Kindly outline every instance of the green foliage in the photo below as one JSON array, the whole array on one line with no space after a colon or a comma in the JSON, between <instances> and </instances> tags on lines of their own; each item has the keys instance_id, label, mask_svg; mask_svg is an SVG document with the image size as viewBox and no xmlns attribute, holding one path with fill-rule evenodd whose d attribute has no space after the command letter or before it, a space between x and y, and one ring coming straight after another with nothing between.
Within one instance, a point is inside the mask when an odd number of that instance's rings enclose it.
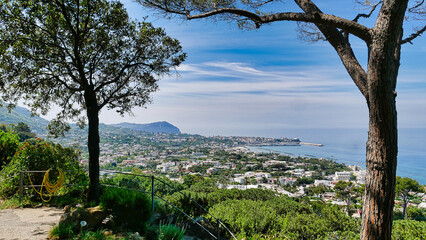
<instances>
[{"instance_id":1,"label":"green foliage","mask_svg":"<svg viewBox=\"0 0 426 240\"><path fill-rule=\"evenodd\" d=\"M184 236L186 230L175 225L170 223L168 224L160 224L159 226L158 233L159 231L158 240L182 240Z\"/></svg>"},{"instance_id":2,"label":"green foliage","mask_svg":"<svg viewBox=\"0 0 426 240\"><path fill-rule=\"evenodd\" d=\"M64 171L65 179L65 184L81 184L87 182L87 177L79 165L79 152L72 148L65 148L58 144L53 144L41 139L30 139L22 143L9 164L4 167L0 173L0 179L2 183L0 186L0 196L6 197L10 197L18 191L19 181L20 176L19 171L25 171L44 170L53 169L50 180L54 182L57 175L56 168L59 168ZM24 185L30 185L32 183L36 185L41 183L43 179L44 173L31 173L29 174L24 174ZM73 191L75 187L70 187L69 190ZM30 190L30 193L35 193Z\"/></svg>"},{"instance_id":3,"label":"green foliage","mask_svg":"<svg viewBox=\"0 0 426 240\"><path fill-rule=\"evenodd\" d=\"M182 51L179 41L168 36L162 28L155 28L150 22L137 22L130 19L124 6L119 1L99 0L75 0L52 1L24 0L9 0L0 2L2 21L2 28L9 31L0 31L0 51L0 73L2 97L5 101L16 103L23 98L28 102L32 112L46 114L54 103L62 109L49 126L49 133L59 137L68 127L64 120L75 120L80 127L84 126L87 117L89 124L89 160L92 167L88 171L96 171L99 166L99 140L90 140L99 138L99 112L104 108L113 109L122 115L135 107L140 107L151 103L150 94L158 90L157 82L163 75L169 75L187 56ZM89 198L98 202L99 191L97 174L89 174L92 178L89 183Z\"/></svg>"},{"instance_id":4,"label":"green foliage","mask_svg":"<svg viewBox=\"0 0 426 240\"><path fill-rule=\"evenodd\" d=\"M298 212L293 212L287 215L286 216L283 222L283 230L281 234L285 239L355 239L359 239L359 223L358 221L347 216L336 206L330 205L321 205L317 214L302 214Z\"/></svg>"},{"instance_id":5,"label":"green foliage","mask_svg":"<svg viewBox=\"0 0 426 240\"><path fill-rule=\"evenodd\" d=\"M23 122L28 125L31 129L36 131L38 133L44 133L46 132L45 128L48 123L48 121L36 115L32 116L31 112L24 108L18 106L12 105L12 108L8 108L4 102L2 108L2 101L0 101L0 130L13 133L14 129L13 127L15 123Z\"/></svg>"},{"instance_id":6,"label":"green foliage","mask_svg":"<svg viewBox=\"0 0 426 240\"><path fill-rule=\"evenodd\" d=\"M186 186L190 187L195 184L195 183L204 181L205 180L203 176L196 174L195 175L189 174L190 175L186 175L183 177L184 183ZM204 171L201 172L205 173L205 169Z\"/></svg>"},{"instance_id":7,"label":"green foliage","mask_svg":"<svg viewBox=\"0 0 426 240\"><path fill-rule=\"evenodd\" d=\"M108 239L104 234L102 230L97 230L99 231L85 231L80 234L73 239L90 240L104 240ZM116 239L112 237L111 237L110 239Z\"/></svg>"},{"instance_id":8,"label":"green foliage","mask_svg":"<svg viewBox=\"0 0 426 240\"><path fill-rule=\"evenodd\" d=\"M257 189L249 189L245 190L233 189L222 189L212 188L212 187L203 189L199 187L198 189L197 184L192 187L181 192L193 199L193 201L188 198L180 193L175 193L171 195L167 196L167 200L187 213L193 216L201 216L205 214L205 211L198 207L198 206L194 201L200 204L202 206L207 209L219 203L232 199L237 199L241 200L244 199L248 200L261 201L271 200L278 197L277 193L269 190Z\"/></svg>"},{"instance_id":9,"label":"green foliage","mask_svg":"<svg viewBox=\"0 0 426 240\"><path fill-rule=\"evenodd\" d=\"M250 236L259 233L268 233L280 230L280 219L278 215L271 206L266 203L259 201L247 200L228 200L215 205L210 210L211 213L225 223L231 230L231 232L244 234Z\"/></svg>"},{"instance_id":10,"label":"green foliage","mask_svg":"<svg viewBox=\"0 0 426 240\"><path fill-rule=\"evenodd\" d=\"M50 232L49 234L51 238L62 239L69 239L73 237L76 234L73 229L76 227L77 223L71 222L67 222L69 223L64 223L56 225Z\"/></svg>"},{"instance_id":11,"label":"green foliage","mask_svg":"<svg viewBox=\"0 0 426 240\"><path fill-rule=\"evenodd\" d=\"M6 100L14 102L23 97L30 101L32 110L46 113L53 102L62 108L56 120L63 120L69 118L82 122L83 113L90 104L96 104L97 112L103 107L114 109L121 114L129 112L132 107L145 105L150 102L149 94L159 89L156 83L160 75L167 74L182 62L186 57L181 48L179 41L168 36L163 29L153 27L149 22L136 22L131 20L122 4L118 1L101 0L97 1L89 0L40 1L32 0L8 0L1 4L2 24L9 31L2 31L2 40L0 48L4 52L0 56L0 75L3 81L3 95ZM88 91L96 95L88 98Z\"/></svg>"},{"instance_id":12,"label":"green foliage","mask_svg":"<svg viewBox=\"0 0 426 240\"><path fill-rule=\"evenodd\" d=\"M318 239L324 237L329 230L327 220L322 218L315 214L307 214L291 213L286 216L283 222L282 227L283 230L282 235L289 239Z\"/></svg>"},{"instance_id":13,"label":"green foliage","mask_svg":"<svg viewBox=\"0 0 426 240\"><path fill-rule=\"evenodd\" d=\"M330 190L329 189L329 188L323 185L320 185L316 186L306 187L304 190L306 195L309 196L317 195L322 194Z\"/></svg>"},{"instance_id":14,"label":"green foliage","mask_svg":"<svg viewBox=\"0 0 426 240\"><path fill-rule=\"evenodd\" d=\"M19 141L19 137L17 135L10 133L5 132L1 130L0 131L0 171L6 165L10 162L15 153L18 148Z\"/></svg>"},{"instance_id":15,"label":"green foliage","mask_svg":"<svg viewBox=\"0 0 426 240\"><path fill-rule=\"evenodd\" d=\"M396 194L400 195L401 196L408 196L410 191L411 193L412 191L417 192L421 191L421 186L416 180L406 177L402 178L399 176L397 176L397 180L395 190Z\"/></svg>"},{"instance_id":16,"label":"green foliage","mask_svg":"<svg viewBox=\"0 0 426 240\"><path fill-rule=\"evenodd\" d=\"M111 177L104 178L103 181L104 184L117 186L127 188L134 189L139 191L152 192L152 180L151 176L145 175L138 176L118 174ZM159 177L154 181L155 193L161 196L170 195L179 190L183 190L186 186L175 181L171 181L171 180L165 177ZM131 172L137 174L139 172Z\"/></svg>"},{"instance_id":17,"label":"green foliage","mask_svg":"<svg viewBox=\"0 0 426 240\"><path fill-rule=\"evenodd\" d=\"M298 186L305 185L314 183L314 179L305 177L304 175L302 178L297 178L296 183L295 182L296 186Z\"/></svg>"},{"instance_id":18,"label":"green foliage","mask_svg":"<svg viewBox=\"0 0 426 240\"><path fill-rule=\"evenodd\" d=\"M36 136L36 134L31 132L31 130L29 126L23 122L19 122L18 124L13 127L14 128L14 132L18 135L21 142L22 142L28 139L35 138Z\"/></svg>"},{"instance_id":19,"label":"green foliage","mask_svg":"<svg viewBox=\"0 0 426 240\"><path fill-rule=\"evenodd\" d=\"M340 181L335 184L334 189L336 193L336 197L346 202L346 211L349 216L350 214L350 205L352 204L353 200L353 195L357 193L358 192L357 189L355 189L352 182L348 181L349 182L344 181Z\"/></svg>"},{"instance_id":20,"label":"green foliage","mask_svg":"<svg viewBox=\"0 0 426 240\"><path fill-rule=\"evenodd\" d=\"M266 200L255 200L243 199L239 200L235 199L231 199L215 204L209 211L228 225L234 233L238 233L247 236L253 236L256 234L274 234L282 231L282 226L285 216L296 212L304 215L307 214L313 214L312 209L306 205L298 203L286 197L273 197L272 199Z\"/></svg>"},{"instance_id":21,"label":"green foliage","mask_svg":"<svg viewBox=\"0 0 426 240\"><path fill-rule=\"evenodd\" d=\"M235 233L248 239L261 239L275 236L281 239L353 239L359 238L358 234L360 226L358 220L349 217L341 211L338 206L328 205L320 203L316 204L315 209L306 204L299 203L286 197L275 197L268 200L249 200L245 199L241 200L231 199L216 204L208 210L222 221Z\"/></svg>"},{"instance_id":22,"label":"green foliage","mask_svg":"<svg viewBox=\"0 0 426 240\"><path fill-rule=\"evenodd\" d=\"M21 202L18 197L13 197L8 199L2 200L0 200L0 209L13 209L21 207L24 207L26 202L27 202L27 199L24 198Z\"/></svg>"},{"instance_id":23,"label":"green foliage","mask_svg":"<svg viewBox=\"0 0 426 240\"><path fill-rule=\"evenodd\" d=\"M78 227L76 228L77 223L68 222L66 223L61 223L53 227L49 234L49 239L56 239L89 240L111 240L118 239L113 235L107 236L104 234L104 230L101 229L96 231L84 231L76 230L74 229L78 229Z\"/></svg>"},{"instance_id":24,"label":"green foliage","mask_svg":"<svg viewBox=\"0 0 426 240\"><path fill-rule=\"evenodd\" d=\"M146 231L147 224L152 215L152 211L150 199L148 195L136 191L132 191L124 189L114 188L105 188L101 196L100 201L101 201L100 206L111 213L113 217L114 223L118 226L134 231L142 233Z\"/></svg>"},{"instance_id":25,"label":"green foliage","mask_svg":"<svg viewBox=\"0 0 426 240\"><path fill-rule=\"evenodd\" d=\"M403 218L407 217L407 213L406 210L408 202L408 197L410 196L410 192L418 192L422 191L421 186L416 180L406 177L402 178L398 175L396 179L396 184L395 191L396 195L401 197L403 201Z\"/></svg>"},{"instance_id":26,"label":"green foliage","mask_svg":"<svg viewBox=\"0 0 426 240\"><path fill-rule=\"evenodd\" d=\"M407 207L407 213L408 219L419 221L426 221L426 209L422 208L412 207Z\"/></svg>"},{"instance_id":27,"label":"green foliage","mask_svg":"<svg viewBox=\"0 0 426 240\"><path fill-rule=\"evenodd\" d=\"M393 222L392 237L393 240L423 240L426 235L426 222L422 221L406 220L397 220Z\"/></svg>"}]
</instances>

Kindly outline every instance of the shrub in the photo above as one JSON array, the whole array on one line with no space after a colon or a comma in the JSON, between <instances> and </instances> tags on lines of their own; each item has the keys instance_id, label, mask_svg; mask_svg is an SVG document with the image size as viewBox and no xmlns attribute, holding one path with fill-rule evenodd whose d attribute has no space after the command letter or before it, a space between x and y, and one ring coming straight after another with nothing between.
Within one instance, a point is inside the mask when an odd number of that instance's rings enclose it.
<instances>
[{"instance_id":1,"label":"shrub","mask_svg":"<svg viewBox=\"0 0 426 240\"><path fill-rule=\"evenodd\" d=\"M407 207L407 213L408 219L419 221L426 221L426 209L422 208L412 207Z\"/></svg>"},{"instance_id":2,"label":"shrub","mask_svg":"<svg viewBox=\"0 0 426 240\"><path fill-rule=\"evenodd\" d=\"M1 130L0 131L0 150L1 148L0 155L0 170L6 165L10 162L15 153L18 148L19 142L19 138L17 135L10 133L5 132Z\"/></svg>"},{"instance_id":3,"label":"shrub","mask_svg":"<svg viewBox=\"0 0 426 240\"><path fill-rule=\"evenodd\" d=\"M135 176L123 175L119 174L112 177L108 177L102 180L105 184L117 186L121 187L150 192L152 188L152 180L150 176L144 176L146 175L139 176ZM173 193L184 189L184 185L175 181L170 180L166 177L160 177L155 180L154 184L156 194L161 196L173 194ZM132 173L139 174L138 172L132 171Z\"/></svg>"},{"instance_id":4,"label":"shrub","mask_svg":"<svg viewBox=\"0 0 426 240\"><path fill-rule=\"evenodd\" d=\"M184 236L186 230L183 228L181 228L173 224L164 224L166 225L160 224L159 227L159 233L158 240L182 240Z\"/></svg>"},{"instance_id":5,"label":"shrub","mask_svg":"<svg viewBox=\"0 0 426 240\"><path fill-rule=\"evenodd\" d=\"M279 224L280 218L272 206L267 206L264 202L260 201L247 200L243 199L244 200L228 200L217 204L210 208L209 211L227 225L233 233L241 233L250 236L261 233L266 234L272 231L279 230Z\"/></svg>"},{"instance_id":6,"label":"shrub","mask_svg":"<svg viewBox=\"0 0 426 240\"><path fill-rule=\"evenodd\" d=\"M72 237L76 234L73 230L77 224L78 223L65 223L57 225L50 231L49 236L52 239L68 239Z\"/></svg>"},{"instance_id":7,"label":"shrub","mask_svg":"<svg viewBox=\"0 0 426 240\"><path fill-rule=\"evenodd\" d=\"M55 182L57 175L55 169L59 168L65 171L70 170L65 173L65 183L78 184L87 181L87 177L79 165L80 154L76 149L70 148L63 148L60 144L56 144L40 139L30 139L20 144L20 145L9 164L2 169L0 173L0 180L3 184L0 187L0 195L7 198L15 194L18 190L20 176L18 172L28 170L46 170L50 168L54 169L52 172L50 181ZM36 185L41 183L43 179L44 173L31 173L29 177L26 175L24 177L24 185L29 185L30 183L29 178Z\"/></svg>"},{"instance_id":8,"label":"shrub","mask_svg":"<svg viewBox=\"0 0 426 240\"><path fill-rule=\"evenodd\" d=\"M116 225L137 232L144 233L146 229L147 224L152 215L151 204L149 196L145 194L140 192L123 189L115 188L105 188L101 196L100 201L100 206L111 214Z\"/></svg>"},{"instance_id":9,"label":"shrub","mask_svg":"<svg viewBox=\"0 0 426 240\"><path fill-rule=\"evenodd\" d=\"M417 221L413 220L396 220L393 224L392 235L392 239L397 240L423 240L426 235L426 222Z\"/></svg>"}]
</instances>

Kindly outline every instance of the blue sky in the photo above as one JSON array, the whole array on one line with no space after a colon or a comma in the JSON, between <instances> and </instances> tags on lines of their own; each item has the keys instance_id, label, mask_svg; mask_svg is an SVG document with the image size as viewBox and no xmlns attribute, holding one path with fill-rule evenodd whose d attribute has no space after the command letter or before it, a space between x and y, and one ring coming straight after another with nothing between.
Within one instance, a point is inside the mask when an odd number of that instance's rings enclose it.
<instances>
[{"instance_id":1,"label":"blue sky","mask_svg":"<svg viewBox=\"0 0 426 240\"><path fill-rule=\"evenodd\" d=\"M156 27L164 27L169 35L180 40L184 50L188 54L188 58L178 69L180 77L164 78L159 82L160 91L152 95L154 103L144 108L135 108L132 116L121 117L113 111L102 111L100 121L104 123L132 122L143 123L158 121L167 121L179 127L182 132L209 135L259 135L270 136L282 129L331 128L368 128L368 113L365 101L347 74L336 53L326 42L308 43L297 39L296 23L286 22L274 23L253 31L241 30L235 24L208 20L187 21L179 18L166 20L130 0L123 0L131 17L142 19L145 15ZM398 124L402 128L426 128L426 37L419 37L412 44L403 45L400 71L397 89ZM324 12L350 18L355 16L360 7L350 3L331 12L337 2L320 0ZM355 41L353 46L362 64L366 62L366 49L362 43ZM407 21L406 33L411 32L413 22ZM284 10L286 5L281 4L275 6ZM295 10L289 1L288 9Z\"/></svg>"}]
</instances>

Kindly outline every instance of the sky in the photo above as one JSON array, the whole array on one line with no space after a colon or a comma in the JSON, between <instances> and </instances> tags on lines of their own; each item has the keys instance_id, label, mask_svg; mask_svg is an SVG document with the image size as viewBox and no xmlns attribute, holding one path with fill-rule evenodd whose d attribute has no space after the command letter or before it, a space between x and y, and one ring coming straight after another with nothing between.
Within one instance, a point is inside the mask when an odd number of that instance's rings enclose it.
<instances>
[{"instance_id":1,"label":"sky","mask_svg":"<svg viewBox=\"0 0 426 240\"><path fill-rule=\"evenodd\" d=\"M163 27L169 35L180 40L183 49L188 55L187 59L177 70L179 75L159 80L160 90L152 95L153 103L143 108L133 108L133 114L122 117L113 111L102 110L99 121L107 124L123 122L146 123L160 121L167 121L180 128L182 132L206 135L224 135L267 136L280 137L276 134L284 129L331 128L368 128L368 114L366 102L348 75L334 50L327 42L309 43L299 40L295 22L278 22L263 26L257 30L240 30L234 22L215 22L210 19L188 21L181 18L173 18L168 20L130 0L122 0L131 18L143 19L146 15L155 27ZM398 124L400 128L426 128L426 37L423 36L402 47L401 64L397 88ZM351 1L344 5L341 1L321 0L319 6L324 12L352 19L358 13L365 12ZM353 47L364 67L367 59L365 46L359 41L354 41ZM271 6L282 11L297 10L291 0ZM406 34L412 31L413 21L407 21L405 28ZM371 25L372 21L362 21L361 23ZM336 10L336 3L342 5Z\"/></svg>"}]
</instances>

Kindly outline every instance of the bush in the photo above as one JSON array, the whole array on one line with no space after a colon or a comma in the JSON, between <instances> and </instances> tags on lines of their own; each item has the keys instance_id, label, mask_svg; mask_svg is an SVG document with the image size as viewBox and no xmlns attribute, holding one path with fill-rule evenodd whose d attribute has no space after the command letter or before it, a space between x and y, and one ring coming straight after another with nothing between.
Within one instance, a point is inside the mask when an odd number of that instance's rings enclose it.
<instances>
[{"instance_id":1,"label":"bush","mask_svg":"<svg viewBox=\"0 0 426 240\"><path fill-rule=\"evenodd\" d=\"M150 176L143 175L139 176L127 175L118 174L112 177L107 177L103 179L103 183L116 186L149 192L151 192L152 186L152 180ZM183 190L185 186L182 184L171 180L165 177L159 177L155 179L154 185L156 194L161 196L173 194L179 190ZM132 171L131 173L140 174L139 172Z\"/></svg>"},{"instance_id":2,"label":"bush","mask_svg":"<svg viewBox=\"0 0 426 240\"><path fill-rule=\"evenodd\" d=\"M115 188L105 188L101 196L100 201L100 205L103 209L108 211L112 215L115 225L127 229L137 232L144 233L146 229L148 221L151 217L152 213L151 204L149 196L145 194L140 192L123 189Z\"/></svg>"},{"instance_id":3,"label":"bush","mask_svg":"<svg viewBox=\"0 0 426 240\"><path fill-rule=\"evenodd\" d=\"M426 222L422 222L413 220L396 220L393 224L392 235L392 239L395 240L423 240L426 235Z\"/></svg>"},{"instance_id":4,"label":"bush","mask_svg":"<svg viewBox=\"0 0 426 240\"><path fill-rule=\"evenodd\" d=\"M10 162L15 153L18 148L19 142L19 138L17 135L10 133L5 132L1 130L0 131L0 150L1 148L0 155L0 170Z\"/></svg>"},{"instance_id":5,"label":"bush","mask_svg":"<svg viewBox=\"0 0 426 240\"><path fill-rule=\"evenodd\" d=\"M407 213L408 219L419 221L426 221L426 209L422 208L412 207L407 207Z\"/></svg>"},{"instance_id":6,"label":"bush","mask_svg":"<svg viewBox=\"0 0 426 240\"><path fill-rule=\"evenodd\" d=\"M67 223L65 224L61 224L57 225L50 231L49 236L50 238L55 239L68 239L72 237L76 234L73 230L76 227L77 223Z\"/></svg>"},{"instance_id":7,"label":"bush","mask_svg":"<svg viewBox=\"0 0 426 240\"><path fill-rule=\"evenodd\" d=\"M175 225L171 224L164 224L166 225L160 224L159 227L159 233L158 240L182 240L184 236L186 230Z\"/></svg>"},{"instance_id":8,"label":"bush","mask_svg":"<svg viewBox=\"0 0 426 240\"><path fill-rule=\"evenodd\" d=\"M209 211L227 225L233 233L240 233L249 236L260 233L267 234L274 231L278 231L280 227L279 224L281 218L272 207L264 202L260 201L247 200L243 199L244 200L228 200L217 204L210 208Z\"/></svg>"},{"instance_id":9,"label":"bush","mask_svg":"<svg viewBox=\"0 0 426 240\"><path fill-rule=\"evenodd\" d=\"M87 181L87 177L79 165L80 154L76 149L70 148L63 148L60 144L56 144L40 139L30 139L20 144L20 145L9 164L2 169L0 173L0 180L3 184L0 187L0 196L7 198L13 195L18 191L19 185L20 171L37 170L45 170L52 169L50 181L55 183L57 175L56 167L65 171L65 183L79 184ZM24 175L24 185L30 185L29 177L35 185L42 184L44 173L33 173Z\"/></svg>"}]
</instances>

